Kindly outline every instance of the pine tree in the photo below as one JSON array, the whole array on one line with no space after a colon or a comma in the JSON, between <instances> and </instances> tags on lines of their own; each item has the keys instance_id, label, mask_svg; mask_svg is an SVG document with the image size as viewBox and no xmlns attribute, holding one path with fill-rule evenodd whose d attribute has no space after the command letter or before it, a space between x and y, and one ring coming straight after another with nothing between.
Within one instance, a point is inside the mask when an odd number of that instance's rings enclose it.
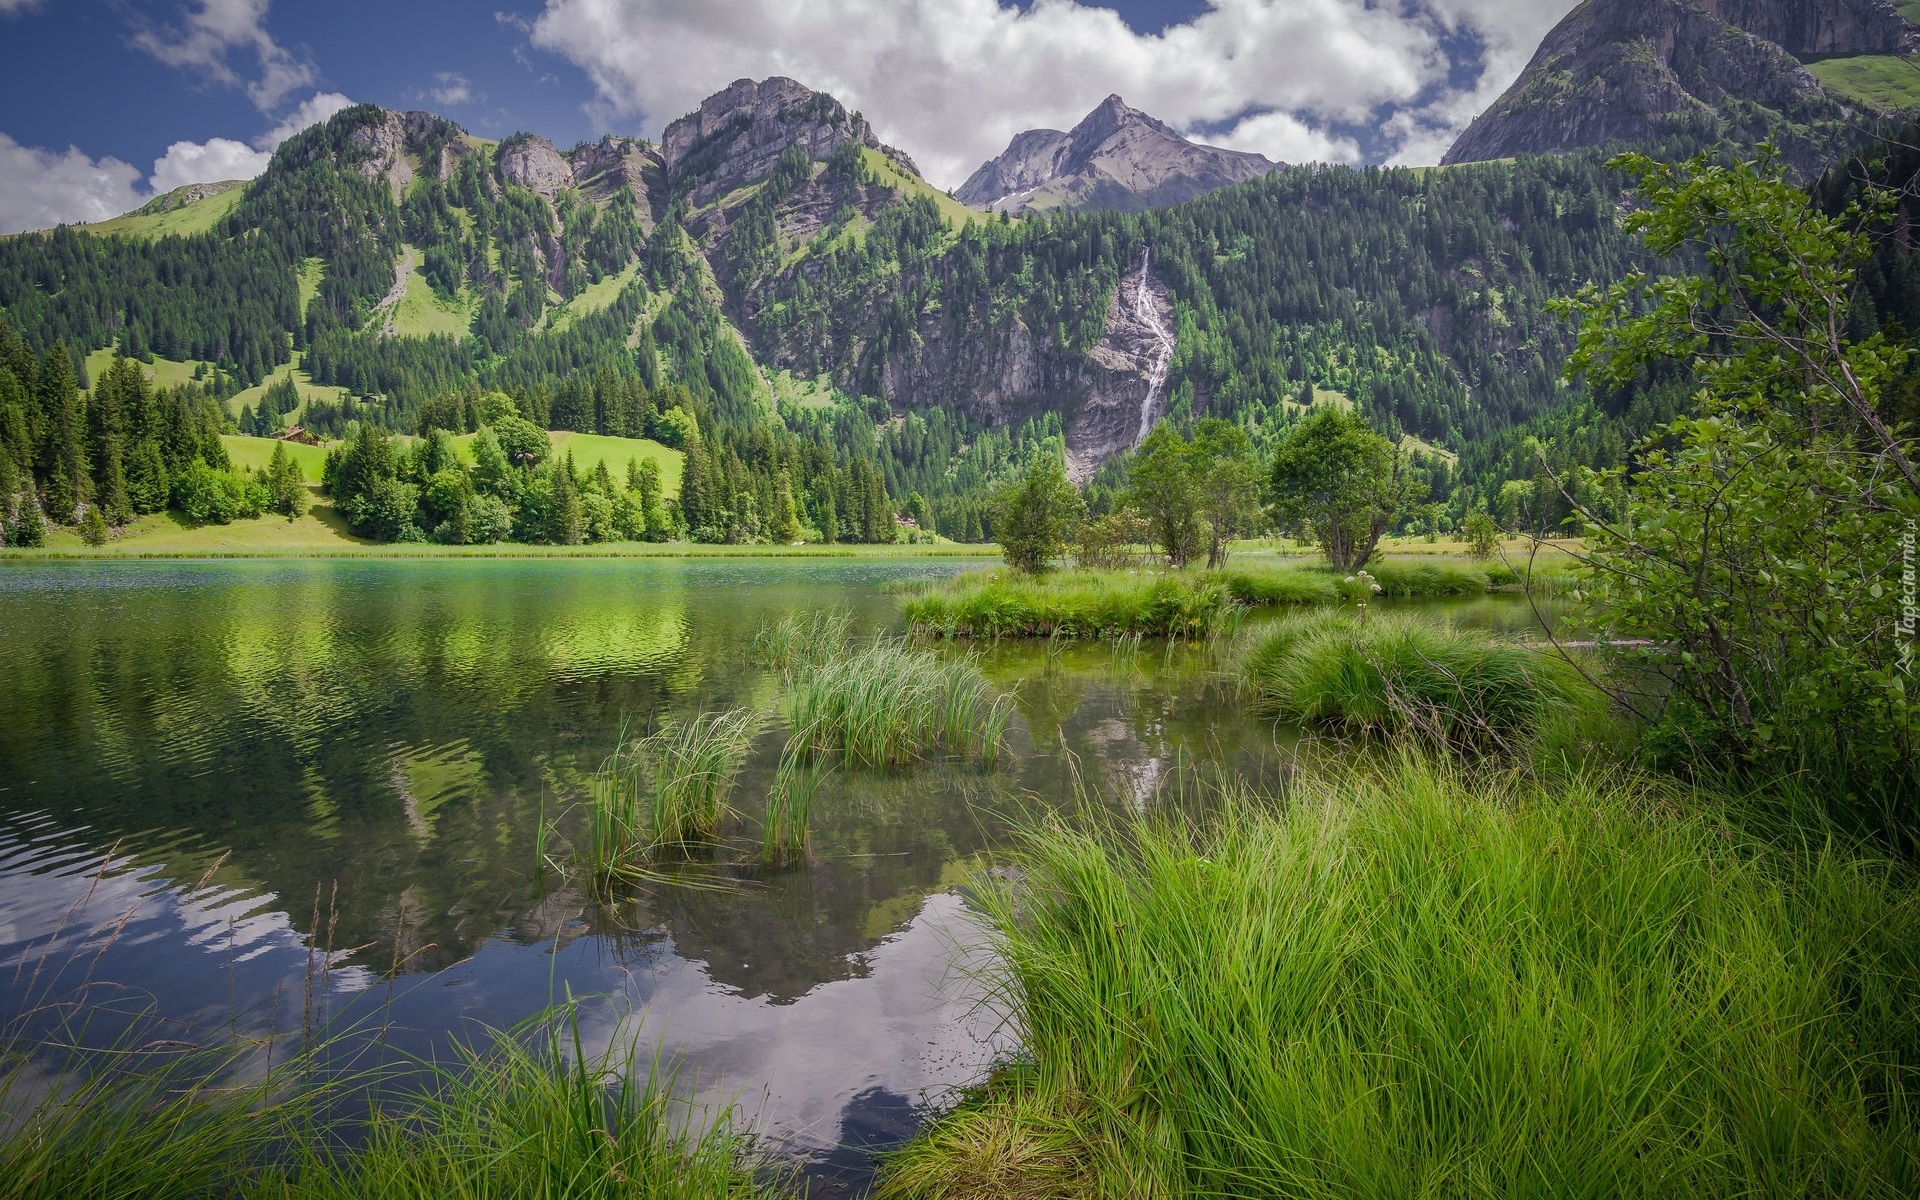
<instances>
[{"instance_id":1,"label":"pine tree","mask_svg":"<svg viewBox=\"0 0 1920 1200\"><path fill-rule=\"evenodd\" d=\"M90 497L91 483L83 439L84 411L71 357L62 344L57 343L45 355L41 365L37 400L43 415L43 442L36 459L45 465L41 484L48 512L61 523L74 521L79 505Z\"/></svg>"},{"instance_id":2,"label":"pine tree","mask_svg":"<svg viewBox=\"0 0 1920 1200\"><path fill-rule=\"evenodd\" d=\"M564 458L557 459L551 464L552 490L552 505L547 533L548 540L556 544L577 545L584 541L585 527L573 456L570 451Z\"/></svg>"}]
</instances>

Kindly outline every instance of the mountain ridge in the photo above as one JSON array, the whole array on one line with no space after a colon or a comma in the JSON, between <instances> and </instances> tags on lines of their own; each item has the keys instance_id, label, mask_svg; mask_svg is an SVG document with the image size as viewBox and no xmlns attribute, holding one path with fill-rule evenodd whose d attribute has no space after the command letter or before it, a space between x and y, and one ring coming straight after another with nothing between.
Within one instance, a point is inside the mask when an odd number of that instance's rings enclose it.
<instances>
[{"instance_id":1,"label":"mountain ridge","mask_svg":"<svg viewBox=\"0 0 1920 1200\"><path fill-rule=\"evenodd\" d=\"M1181 203L1217 189L1264 175L1279 166L1263 156L1190 142L1164 122L1128 105L1117 93L1100 102L1071 132L1036 128L1016 135L1002 154L982 165L953 192L956 199L986 211L1017 213L1042 208L1140 210Z\"/></svg>"},{"instance_id":2,"label":"mountain ridge","mask_svg":"<svg viewBox=\"0 0 1920 1200\"><path fill-rule=\"evenodd\" d=\"M1843 144L1819 131L1846 120L1847 108L1824 89L1799 56L1906 55L1920 49L1920 31L1887 0L1585 0L1550 31L1515 84L1461 134L1441 162L1450 165L1624 142L1650 141L1686 128L1738 143L1772 139L1803 172L1817 171Z\"/></svg>"}]
</instances>

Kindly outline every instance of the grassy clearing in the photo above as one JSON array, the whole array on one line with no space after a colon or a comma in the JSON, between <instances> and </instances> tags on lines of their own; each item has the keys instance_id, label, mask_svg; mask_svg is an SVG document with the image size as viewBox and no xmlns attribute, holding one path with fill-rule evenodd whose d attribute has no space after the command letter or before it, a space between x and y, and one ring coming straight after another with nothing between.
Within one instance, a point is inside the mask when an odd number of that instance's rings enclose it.
<instances>
[{"instance_id":1,"label":"grassy clearing","mask_svg":"<svg viewBox=\"0 0 1920 1200\"><path fill-rule=\"evenodd\" d=\"M1579 778L1548 783L1409 761L1302 780L1284 805L1231 796L1202 828L1142 818L1094 828L1058 819L1031 830L1006 877L978 888L1001 962L996 979L1025 1032L1021 1059L889 1162L879 1195L920 1200L1015 1196L1903 1197L1920 1185L1920 1007L1920 904L1909 871L1859 856L1816 831L1789 850L1745 840L1731 808L1617 779Z\"/></svg>"},{"instance_id":2,"label":"grassy clearing","mask_svg":"<svg viewBox=\"0 0 1920 1200\"><path fill-rule=\"evenodd\" d=\"M291 361L275 369L258 385L238 392L224 402L227 411L236 417L243 406L258 407L268 387L285 379L291 379L302 403L288 418L286 425L299 424L304 418L307 402L315 398L337 403L348 395L348 389L314 384L308 372L302 366L305 351L294 351Z\"/></svg>"},{"instance_id":3,"label":"grassy clearing","mask_svg":"<svg viewBox=\"0 0 1920 1200\"><path fill-rule=\"evenodd\" d=\"M1295 722L1338 727L1353 733L1419 737L1436 745L1514 751L1529 737L1561 719L1595 712L1604 702L1568 661L1551 652L1503 641L1481 631L1460 629L1419 617L1374 613L1363 623L1344 613L1292 615L1264 633L1243 658L1242 674L1260 707Z\"/></svg>"},{"instance_id":4,"label":"grassy clearing","mask_svg":"<svg viewBox=\"0 0 1920 1200\"><path fill-rule=\"evenodd\" d=\"M306 480L311 483L319 482L327 453L324 447L307 445L296 442L285 442L275 439L222 434L221 441L235 467L252 470L263 469L269 465L276 447L284 446L295 463L299 465Z\"/></svg>"},{"instance_id":5,"label":"grassy clearing","mask_svg":"<svg viewBox=\"0 0 1920 1200\"><path fill-rule=\"evenodd\" d=\"M420 337L444 335L463 340L470 332L472 321L478 309L479 298L465 289L451 299L437 292L424 274L424 254L414 251L414 267L406 276L404 293L393 309L391 320L394 335Z\"/></svg>"},{"instance_id":6,"label":"grassy clearing","mask_svg":"<svg viewBox=\"0 0 1920 1200\"><path fill-rule=\"evenodd\" d=\"M101 222L79 226L82 231L101 235L117 235L144 240L155 240L168 236L192 236L211 232L239 203L244 193L245 181L231 181L216 185L224 190L187 204L172 206L162 197L139 210Z\"/></svg>"},{"instance_id":7,"label":"grassy clearing","mask_svg":"<svg viewBox=\"0 0 1920 1200\"><path fill-rule=\"evenodd\" d=\"M620 272L588 285L564 304L543 314L544 330L550 333L564 332L576 321L610 307L621 293L638 275L640 265L637 261Z\"/></svg>"},{"instance_id":8,"label":"grassy clearing","mask_svg":"<svg viewBox=\"0 0 1920 1200\"><path fill-rule=\"evenodd\" d=\"M603 463L617 484L624 486L628 461L650 459L659 465L664 496L671 497L679 495L685 452L672 449L652 440L605 436L562 430L548 432L553 455L573 454L576 470L589 474ZM476 435L457 435L453 440L456 451L464 461L472 463L471 447Z\"/></svg>"},{"instance_id":9,"label":"grassy clearing","mask_svg":"<svg viewBox=\"0 0 1920 1200\"><path fill-rule=\"evenodd\" d=\"M957 231L972 223L984 223L993 218L988 214L972 209L923 180L902 171L880 152L869 147L861 149L865 164L882 185L898 192L906 199L922 195L933 202L950 229Z\"/></svg>"},{"instance_id":10,"label":"grassy clearing","mask_svg":"<svg viewBox=\"0 0 1920 1200\"><path fill-rule=\"evenodd\" d=\"M383 1077L322 1081L303 1072L306 1056L252 1084L224 1085L135 1058L102 1071L94 1083L28 1107L0 1145L0 1194L25 1200L138 1197L151 1200L228 1196L299 1200L378 1196L394 1200L544 1196L593 1197L744 1198L787 1194L784 1175L753 1151L727 1111L707 1120L674 1097L672 1072L631 1044L593 1055L584 1049L572 1007L562 1007L460 1053L452 1066L427 1066L424 1083L399 1084ZM331 1112L344 1098L342 1084L364 1090L378 1102L360 1140L349 1146L332 1134ZM4 1082L19 1085L28 1076L18 1068ZM195 1071L214 1065L196 1057Z\"/></svg>"},{"instance_id":11,"label":"grassy clearing","mask_svg":"<svg viewBox=\"0 0 1920 1200\"><path fill-rule=\"evenodd\" d=\"M192 361L177 361L155 356L152 362L144 362L140 364L149 381L159 388L172 388L196 382L194 372L202 365ZM86 355L84 362L89 382L99 381L118 355L117 345L98 349Z\"/></svg>"},{"instance_id":12,"label":"grassy clearing","mask_svg":"<svg viewBox=\"0 0 1920 1200\"><path fill-rule=\"evenodd\" d=\"M1868 55L1853 57L1825 59L1808 64L1808 69L1827 91L1884 111L1906 110L1920 108L1920 60L1895 56Z\"/></svg>"},{"instance_id":13,"label":"grassy clearing","mask_svg":"<svg viewBox=\"0 0 1920 1200\"><path fill-rule=\"evenodd\" d=\"M789 724L800 753L842 752L850 762L869 767L892 766L913 761L934 748L989 763L996 760L1012 710L1010 697L995 695L973 661L944 659L936 652L895 641L877 641L855 652L800 665L790 673L786 689Z\"/></svg>"}]
</instances>

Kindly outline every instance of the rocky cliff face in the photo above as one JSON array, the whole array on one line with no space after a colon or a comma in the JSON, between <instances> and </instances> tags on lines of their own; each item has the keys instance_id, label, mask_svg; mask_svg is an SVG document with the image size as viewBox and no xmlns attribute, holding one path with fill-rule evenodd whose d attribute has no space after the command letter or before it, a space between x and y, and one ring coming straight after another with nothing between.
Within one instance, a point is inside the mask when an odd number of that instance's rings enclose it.
<instances>
[{"instance_id":1,"label":"rocky cliff face","mask_svg":"<svg viewBox=\"0 0 1920 1200\"><path fill-rule=\"evenodd\" d=\"M669 124L662 140L662 156L667 180L677 194L684 192L695 206L703 205L769 173L789 146L798 145L815 161L824 160L842 143L850 141L878 150L915 176L919 170L905 154L881 143L861 115L848 113L838 100L785 77L773 77L763 81L742 79L704 100L698 110Z\"/></svg>"},{"instance_id":2,"label":"rocky cliff face","mask_svg":"<svg viewBox=\"0 0 1920 1200\"><path fill-rule=\"evenodd\" d=\"M585 197L597 204L607 204L622 187L630 187L634 193L643 230L650 235L664 206L666 194L664 164L658 151L647 143L628 138L606 136L597 143L586 143L576 147L567 157L573 183Z\"/></svg>"},{"instance_id":3,"label":"rocky cliff face","mask_svg":"<svg viewBox=\"0 0 1920 1200\"><path fill-rule=\"evenodd\" d=\"M1035 208L1101 208L1135 211L1181 203L1214 190L1266 174L1277 165L1261 156L1201 145L1186 140L1165 123L1129 106L1118 95L1110 96L1071 131L1029 130L1016 136L1002 155L981 167L953 194L975 208L1012 212Z\"/></svg>"},{"instance_id":4,"label":"rocky cliff face","mask_svg":"<svg viewBox=\"0 0 1920 1200\"><path fill-rule=\"evenodd\" d=\"M552 142L543 137L521 135L502 143L497 153L496 164L501 177L505 180L538 193L550 199L562 189L573 186L574 180L573 169Z\"/></svg>"},{"instance_id":5,"label":"rocky cliff face","mask_svg":"<svg viewBox=\"0 0 1920 1200\"><path fill-rule=\"evenodd\" d=\"M1907 53L1920 46L1920 34L1885 0L1587 0L1548 35L1519 81L1460 137L1443 161L1449 164L1561 151L1619 140L1647 140L1690 120L1745 140L1813 122L1838 120L1845 115L1795 56ZM1793 134L1787 133L1789 157L1794 157Z\"/></svg>"}]
</instances>

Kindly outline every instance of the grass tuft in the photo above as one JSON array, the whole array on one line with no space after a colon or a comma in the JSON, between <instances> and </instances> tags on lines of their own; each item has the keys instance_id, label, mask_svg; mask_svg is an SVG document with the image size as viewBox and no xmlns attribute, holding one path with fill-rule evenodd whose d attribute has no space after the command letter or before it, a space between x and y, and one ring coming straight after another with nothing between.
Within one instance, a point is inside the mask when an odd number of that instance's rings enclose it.
<instances>
[{"instance_id":1,"label":"grass tuft","mask_svg":"<svg viewBox=\"0 0 1920 1200\"><path fill-rule=\"evenodd\" d=\"M1011 715L1011 699L995 695L972 659L945 659L938 652L897 641L877 640L865 648L833 660L805 665L792 673L787 688L789 720L795 742L803 753L842 751L851 762L871 767L906 764L938 746L956 755L994 762Z\"/></svg>"},{"instance_id":2,"label":"grass tuft","mask_svg":"<svg viewBox=\"0 0 1920 1200\"><path fill-rule=\"evenodd\" d=\"M802 614L790 614L777 620L763 620L749 644L747 658L749 662L765 666L784 668L820 662L844 651L849 644L853 618L852 611L842 608L829 608Z\"/></svg>"},{"instance_id":3,"label":"grass tuft","mask_svg":"<svg viewBox=\"0 0 1920 1200\"><path fill-rule=\"evenodd\" d=\"M1361 622L1346 614L1316 613L1287 617L1264 634L1243 657L1242 672L1260 707L1296 722L1337 726L1353 732L1421 737L1436 745L1514 751L1525 737L1572 711L1594 709L1602 701L1568 661L1551 652L1500 640L1483 632L1396 614L1375 614Z\"/></svg>"},{"instance_id":4,"label":"grass tuft","mask_svg":"<svg viewBox=\"0 0 1920 1200\"><path fill-rule=\"evenodd\" d=\"M652 736L629 742L622 733L620 748L604 762L589 787L590 863L593 878L604 886L620 879L646 876L646 861L662 851L713 840L727 814L727 798L760 725L759 716L751 710L739 709L721 713L705 713L687 722L670 721Z\"/></svg>"},{"instance_id":5,"label":"grass tuft","mask_svg":"<svg viewBox=\"0 0 1920 1200\"><path fill-rule=\"evenodd\" d=\"M1030 831L1010 871L978 890L1001 963L995 978L1025 1038L1020 1063L889 1161L879 1195L895 1200L1000 1196L1243 1196L1700 1197L1911 1195L1920 1175L1920 1007L1920 899L1909 873L1814 837L1809 849L1775 850L1734 833L1718 810L1617 777L1539 782L1410 760L1297 783L1286 805L1228 796L1206 827L1122 816L1095 828L1058 818Z\"/></svg>"}]
</instances>

